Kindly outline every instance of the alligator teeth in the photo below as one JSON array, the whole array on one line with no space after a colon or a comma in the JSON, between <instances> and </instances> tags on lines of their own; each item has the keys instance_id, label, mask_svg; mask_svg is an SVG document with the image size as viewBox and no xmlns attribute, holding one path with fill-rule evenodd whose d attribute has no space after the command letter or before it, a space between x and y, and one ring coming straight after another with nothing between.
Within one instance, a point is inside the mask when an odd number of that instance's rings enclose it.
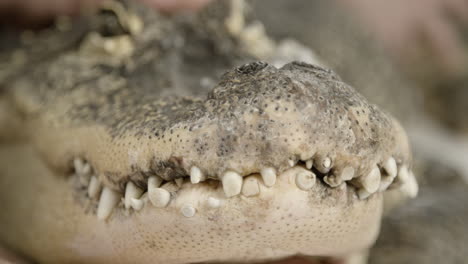
<instances>
[{"instance_id":1,"label":"alligator teeth","mask_svg":"<svg viewBox=\"0 0 468 264\"><path fill-rule=\"evenodd\" d=\"M397 165L395 159L392 157L391 157L384 163L383 167L389 176L393 177L394 178L397 174Z\"/></svg>"},{"instance_id":2,"label":"alligator teeth","mask_svg":"<svg viewBox=\"0 0 468 264\"><path fill-rule=\"evenodd\" d=\"M153 206L160 208L166 207L170 201L170 192L165 189L161 188L157 188L151 187L149 185L148 192L148 197Z\"/></svg>"},{"instance_id":3,"label":"alligator teeth","mask_svg":"<svg viewBox=\"0 0 468 264\"><path fill-rule=\"evenodd\" d=\"M404 165L402 165L399 170L398 173L397 178L398 176L399 181L403 183L408 181L409 177L409 173L408 168Z\"/></svg>"},{"instance_id":4,"label":"alligator teeth","mask_svg":"<svg viewBox=\"0 0 468 264\"><path fill-rule=\"evenodd\" d=\"M190 218L188 217L193 217L195 215L196 211L196 210L193 206L188 204L184 204L181 209L181 212L185 217Z\"/></svg>"},{"instance_id":5,"label":"alligator teeth","mask_svg":"<svg viewBox=\"0 0 468 264\"><path fill-rule=\"evenodd\" d=\"M228 171L223 175L222 180L223 189L227 197L230 197L238 195L241 191L243 180L241 176L237 173L236 172Z\"/></svg>"},{"instance_id":6,"label":"alligator teeth","mask_svg":"<svg viewBox=\"0 0 468 264\"><path fill-rule=\"evenodd\" d=\"M130 201L130 205L134 210L138 211L142 209L143 205L143 201L141 199L131 198Z\"/></svg>"},{"instance_id":7,"label":"alligator teeth","mask_svg":"<svg viewBox=\"0 0 468 264\"><path fill-rule=\"evenodd\" d=\"M220 207L221 203L221 201L220 200L213 197L209 197L207 200L207 205L211 208L216 208Z\"/></svg>"},{"instance_id":8,"label":"alligator teeth","mask_svg":"<svg viewBox=\"0 0 468 264\"><path fill-rule=\"evenodd\" d=\"M117 205L120 200L120 196L121 197L119 193L107 187L104 187L99 201L97 212L97 218L101 220L105 220L109 217L112 212L112 211Z\"/></svg>"},{"instance_id":9,"label":"alligator teeth","mask_svg":"<svg viewBox=\"0 0 468 264\"><path fill-rule=\"evenodd\" d=\"M133 182L129 181L126 185L125 192L124 205L126 209L129 209L131 206L131 200L140 198L143 192L143 190L136 186Z\"/></svg>"},{"instance_id":10,"label":"alligator teeth","mask_svg":"<svg viewBox=\"0 0 468 264\"><path fill-rule=\"evenodd\" d=\"M276 182L276 180L277 176L274 168L265 168L261 170L261 175L265 186L269 187L273 186Z\"/></svg>"},{"instance_id":11,"label":"alligator teeth","mask_svg":"<svg viewBox=\"0 0 468 264\"><path fill-rule=\"evenodd\" d=\"M152 188L156 188L160 187L162 182L163 182L162 178L156 176L152 176L148 178L148 189Z\"/></svg>"},{"instance_id":12,"label":"alligator teeth","mask_svg":"<svg viewBox=\"0 0 468 264\"><path fill-rule=\"evenodd\" d=\"M397 165L395 159L391 156L383 165L383 167L386 173L386 175L382 175L381 183L379 189L379 191L385 191L392 183L397 175L398 170Z\"/></svg>"},{"instance_id":13,"label":"alligator teeth","mask_svg":"<svg viewBox=\"0 0 468 264\"><path fill-rule=\"evenodd\" d=\"M408 178L407 179L400 188L400 190L404 192L406 194L411 198L415 198L417 196L419 188L415 177L413 173L414 172L409 172Z\"/></svg>"},{"instance_id":14,"label":"alligator teeth","mask_svg":"<svg viewBox=\"0 0 468 264\"><path fill-rule=\"evenodd\" d=\"M190 175L191 183L194 184L200 183L199 182L204 180L204 176L199 168L195 166L193 166L192 168L191 166Z\"/></svg>"},{"instance_id":15,"label":"alligator teeth","mask_svg":"<svg viewBox=\"0 0 468 264\"><path fill-rule=\"evenodd\" d=\"M357 192L359 199L363 200L364 199L368 198L372 193L367 192L366 190L362 188L363 189L359 189Z\"/></svg>"},{"instance_id":16,"label":"alligator teeth","mask_svg":"<svg viewBox=\"0 0 468 264\"><path fill-rule=\"evenodd\" d=\"M182 178L177 178L174 180L177 186L180 187L181 187L184 181L184 179Z\"/></svg>"},{"instance_id":17,"label":"alligator teeth","mask_svg":"<svg viewBox=\"0 0 468 264\"><path fill-rule=\"evenodd\" d=\"M314 160L310 159L306 161L306 168L310 170L311 168L312 170L313 165L313 161Z\"/></svg>"},{"instance_id":18,"label":"alligator teeth","mask_svg":"<svg viewBox=\"0 0 468 264\"><path fill-rule=\"evenodd\" d=\"M75 172L78 174L82 174L83 166L84 166L84 162L83 160L79 158L75 158L73 161L74 169L75 167Z\"/></svg>"},{"instance_id":19,"label":"alligator teeth","mask_svg":"<svg viewBox=\"0 0 468 264\"><path fill-rule=\"evenodd\" d=\"M369 193L373 193L377 191L380 185L381 175L379 168L377 166L373 166L375 167L365 176L360 179L360 183L361 183L363 188Z\"/></svg>"},{"instance_id":20,"label":"alligator teeth","mask_svg":"<svg viewBox=\"0 0 468 264\"><path fill-rule=\"evenodd\" d=\"M296 173L295 182L298 188L302 190L307 191L312 188L315 184L316 180L316 177L314 173L310 171L302 169Z\"/></svg>"},{"instance_id":21,"label":"alligator teeth","mask_svg":"<svg viewBox=\"0 0 468 264\"><path fill-rule=\"evenodd\" d=\"M339 186L345 181L351 180L354 176L355 170L354 168L350 166L346 166L343 170L335 172L337 173L335 174L323 177L324 182L328 184L330 187L334 188Z\"/></svg>"},{"instance_id":22,"label":"alligator teeth","mask_svg":"<svg viewBox=\"0 0 468 264\"><path fill-rule=\"evenodd\" d=\"M97 198L97 194L98 195L101 188L101 184L97 178L96 176L92 176L90 180L90 182L88 188L88 196L91 198Z\"/></svg>"},{"instance_id":23,"label":"alligator teeth","mask_svg":"<svg viewBox=\"0 0 468 264\"><path fill-rule=\"evenodd\" d=\"M288 161L288 165L291 167L293 167L295 164L294 160L290 159Z\"/></svg>"},{"instance_id":24,"label":"alligator teeth","mask_svg":"<svg viewBox=\"0 0 468 264\"><path fill-rule=\"evenodd\" d=\"M323 179L326 184L333 188L340 186L343 182L343 180L339 177L335 175L328 175L323 178Z\"/></svg>"},{"instance_id":25,"label":"alligator teeth","mask_svg":"<svg viewBox=\"0 0 468 264\"><path fill-rule=\"evenodd\" d=\"M257 195L260 192L259 185L258 181L256 177L256 176L251 175L253 176L248 176L243 180L242 193L243 195L248 197Z\"/></svg>"},{"instance_id":26,"label":"alligator teeth","mask_svg":"<svg viewBox=\"0 0 468 264\"><path fill-rule=\"evenodd\" d=\"M331 158L327 157L317 157L315 164L316 167L318 171L319 171L322 173L327 173L329 172L331 168L332 162Z\"/></svg>"}]
</instances>

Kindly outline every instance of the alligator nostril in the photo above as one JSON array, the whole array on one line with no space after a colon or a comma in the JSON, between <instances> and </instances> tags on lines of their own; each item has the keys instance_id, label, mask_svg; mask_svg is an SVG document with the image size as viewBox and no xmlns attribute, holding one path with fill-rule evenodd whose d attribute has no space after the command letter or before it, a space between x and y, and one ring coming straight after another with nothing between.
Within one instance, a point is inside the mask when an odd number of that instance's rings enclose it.
<instances>
[{"instance_id":1,"label":"alligator nostril","mask_svg":"<svg viewBox=\"0 0 468 264\"><path fill-rule=\"evenodd\" d=\"M237 72L244 74L253 74L263 69L268 66L268 63L264 62L258 61L256 62L248 63L241 66L236 69Z\"/></svg>"}]
</instances>

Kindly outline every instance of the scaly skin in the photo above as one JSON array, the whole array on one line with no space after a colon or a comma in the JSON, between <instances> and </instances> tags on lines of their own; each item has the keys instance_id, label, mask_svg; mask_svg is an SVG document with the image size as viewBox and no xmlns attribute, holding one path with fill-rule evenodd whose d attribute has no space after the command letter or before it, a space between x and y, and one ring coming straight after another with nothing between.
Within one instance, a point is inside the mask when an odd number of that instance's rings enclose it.
<instances>
[{"instance_id":1,"label":"scaly skin","mask_svg":"<svg viewBox=\"0 0 468 264\"><path fill-rule=\"evenodd\" d=\"M411 154L405 133L393 118L370 103L331 71L305 63L293 62L279 68L260 62L233 67L254 57L234 29L226 30L224 17L229 14L220 2L195 18L167 18L131 5L127 10L111 7L116 16L105 13L72 24L70 28L40 34L18 51L30 61L29 65L16 61L12 69L4 71L2 102L15 118L4 118L2 137L11 137L13 131L21 131L21 143L1 147L0 201L6 206L0 218L0 238L6 245L41 262L52 263L75 262L98 263L186 263L210 261L261 261L299 254L311 256L345 256L370 248L378 234L382 209L383 182L393 174L386 164L391 160L400 172L391 187L407 186L408 168L412 167ZM130 182L147 194L139 198L144 208L125 208L117 199L111 207L111 214L102 214L103 201L123 196ZM167 182L162 188L170 192L170 203L156 209L149 178ZM100 198L88 191L91 174L104 188ZM197 168L206 181L194 185L187 180ZM267 184L265 169L274 170L276 182ZM91 166L89 173L83 173L79 160ZM57 43L45 57L41 51L52 43ZM247 181L254 182L255 189L246 187ZM219 207L208 203L214 199L219 202ZM381 187L381 191L371 190L371 185ZM19 156L25 166L17 166ZM231 68L218 79L219 74ZM21 119L13 124L6 122Z\"/></svg>"}]
</instances>

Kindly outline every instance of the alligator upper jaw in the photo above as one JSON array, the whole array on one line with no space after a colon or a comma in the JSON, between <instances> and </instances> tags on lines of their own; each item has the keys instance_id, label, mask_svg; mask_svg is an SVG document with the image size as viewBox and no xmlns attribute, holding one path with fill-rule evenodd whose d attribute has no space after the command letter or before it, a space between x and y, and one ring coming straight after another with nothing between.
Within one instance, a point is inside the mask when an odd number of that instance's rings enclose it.
<instances>
[{"instance_id":1,"label":"alligator upper jaw","mask_svg":"<svg viewBox=\"0 0 468 264\"><path fill-rule=\"evenodd\" d=\"M382 194L376 194L365 200L359 200L352 187L343 185L339 188L332 189L319 182L309 191L304 191L296 187L294 179L287 175L280 177L272 188L261 187L261 195L249 197L238 196L227 199L221 190L214 190L209 185L183 186L176 199L165 208L156 208L147 203L140 211L115 210L109 221L99 221L93 211L93 204L84 199L72 189L74 177L68 179L54 174L41 162L31 147L3 147L0 152L2 173L0 198L5 207L0 217L1 225L10 227L1 229L0 234L6 243L42 262L51 263L77 262L98 263L118 262L123 263L179 263L235 260L239 261L272 259L297 254L328 256L339 256L367 248L373 243L378 233L382 207ZM207 204L208 197L220 198L221 205L215 209ZM196 208L196 213L190 218L181 211L188 205ZM16 166L18 159L29 166Z\"/></svg>"}]
</instances>

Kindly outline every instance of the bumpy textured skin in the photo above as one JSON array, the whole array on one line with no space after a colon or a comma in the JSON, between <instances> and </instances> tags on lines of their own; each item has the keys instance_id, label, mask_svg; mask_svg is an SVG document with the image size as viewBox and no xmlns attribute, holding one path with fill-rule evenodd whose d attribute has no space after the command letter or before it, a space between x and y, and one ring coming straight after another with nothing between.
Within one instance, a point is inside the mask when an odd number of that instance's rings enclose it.
<instances>
[{"instance_id":1,"label":"bumpy textured skin","mask_svg":"<svg viewBox=\"0 0 468 264\"><path fill-rule=\"evenodd\" d=\"M405 134L393 118L368 102L330 70L298 62L290 63L279 69L262 62L256 62L234 67L252 59L235 38L224 29L223 20L209 13L214 9L209 9L195 18L187 17L169 19L139 7L130 7L144 23L143 31L132 35L107 13L96 15L72 25L70 30L45 32L23 47L22 53L34 64L12 64L15 68L3 72L2 95L9 107L23 123L8 127L22 132L30 147L7 147L2 150L1 200L6 212L0 216L0 237L8 246L44 262L92 262L181 263L207 261L246 261L272 259L296 254L330 256L343 256L369 247L377 237L382 209L382 194L376 194L365 200L357 199L354 187L347 185L332 189L319 182L308 193L298 189L287 174L272 188L263 188L260 196L252 198L236 197L225 200L222 208L211 211L203 203L208 196L224 198L222 190L209 185L183 186L173 203L163 210L149 207L136 214L118 210L108 222L98 221L93 213L95 207L86 204L82 190L64 175L71 174L73 158L80 157L90 162L105 185L119 192L130 179L144 189L148 177L155 174L167 180L187 176L191 166L198 166L208 178L219 179L227 169L245 175L256 173L268 165L283 173L289 166L287 162L328 157L333 161L333 174L348 166L356 168L356 177L366 175L375 166L394 156L399 165L411 166L411 155ZM109 39L125 36L131 39L133 51L127 56L116 53L97 52L89 48L89 37L94 31ZM180 208L187 202L197 207L197 215L189 219L180 215ZM60 44L39 60L37 49L45 48L50 42ZM29 166L12 166L20 156ZM2 135L11 135L6 128ZM218 75L231 68L217 80Z\"/></svg>"}]
</instances>

